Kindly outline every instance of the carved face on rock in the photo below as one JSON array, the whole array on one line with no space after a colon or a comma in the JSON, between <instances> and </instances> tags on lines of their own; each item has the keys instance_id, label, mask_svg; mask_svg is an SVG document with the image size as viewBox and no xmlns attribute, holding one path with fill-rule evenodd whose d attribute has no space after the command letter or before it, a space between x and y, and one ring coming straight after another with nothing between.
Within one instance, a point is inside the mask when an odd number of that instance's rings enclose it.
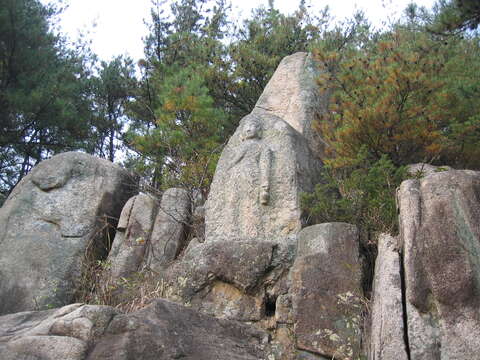
<instances>
[{"instance_id":1,"label":"carved face on rock","mask_svg":"<svg viewBox=\"0 0 480 360\"><path fill-rule=\"evenodd\" d=\"M261 131L260 125L256 119L254 118L248 118L243 127L243 133L242 131L243 138L244 140L249 139L260 138L260 129Z\"/></svg>"}]
</instances>

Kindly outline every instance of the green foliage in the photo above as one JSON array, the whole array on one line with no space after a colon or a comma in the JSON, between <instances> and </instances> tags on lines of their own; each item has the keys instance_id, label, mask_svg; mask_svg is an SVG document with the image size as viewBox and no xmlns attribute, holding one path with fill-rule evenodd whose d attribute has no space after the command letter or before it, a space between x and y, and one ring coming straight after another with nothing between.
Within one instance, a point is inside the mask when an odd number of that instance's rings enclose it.
<instances>
[{"instance_id":1,"label":"green foliage","mask_svg":"<svg viewBox=\"0 0 480 360\"><path fill-rule=\"evenodd\" d=\"M320 121L317 129L330 144L331 165L338 167L349 166L349 161L354 161L360 149L365 146L369 159L378 160L384 153L398 166L416 162L433 162L459 166L477 167L478 124L476 120L479 109L476 100L479 94L479 51L478 38L454 36L445 39L427 31L427 25L411 8L405 23L397 23L384 33L362 37L367 40L341 51L320 49L316 51L317 58L329 69L318 81L324 89L333 89L329 111Z\"/></svg>"},{"instance_id":2,"label":"green foliage","mask_svg":"<svg viewBox=\"0 0 480 360\"><path fill-rule=\"evenodd\" d=\"M225 66L222 56L226 48L222 41L225 31L227 9L224 1L190 0L178 0L169 2L172 15L167 17L162 9L169 4L165 1L155 1L151 14L150 33L145 42L146 58L139 63L142 70L142 78L134 100L128 106L131 122L129 134L129 145L137 154L128 162L148 178L151 185L156 188L174 185L200 189L205 192L210 182L221 142L219 137L223 130L226 117L220 109L220 101L212 97L212 88L221 86Z\"/></svg>"},{"instance_id":3,"label":"green foliage","mask_svg":"<svg viewBox=\"0 0 480 360\"><path fill-rule=\"evenodd\" d=\"M295 14L287 16L282 14L271 3L268 9L260 7L253 12L251 18L244 21L239 28L235 28L233 20L228 17L229 8L223 0L214 1L204 0L173 0L169 1L155 1L151 12L150 33L145 42L145 59L141 61L142 79L134 101L129 106L129 114L132 120L131 132L161 139L163 144L175 144L175 151L167 150L164 145L156 147L156 151L138 139L131 143L137 155L131 162L149 176L151 185L160 187L177 182L190 186L201 186L203 191L207 191L212 166L215 162L215 156L208 155L209 161L205 156L224 142L233 133L241 118L252 110L260 94L283 57L298 51L307 51L311 43L319 38L326 25L328 17L325 12L319 17L309 16L303 1ZM203 139L200 145L197 136L188 136L195 141L191 145L185 142L186 128L178 129L178 124L186 124L181 111L170 111L169 116L174 114L180 117L174 121L172 117L164 121L170 104L165 94L173 94L176 88L200 88L189 79L186 84L175 83L172 76L181 69L188 69L199 77L206 92L200 98L210 98L212 102L199 101L199 106L204 106L207 112L216 109L210 119L200 114L201 110L198 106L195 110L203 120L199 121L203 124L199 134ZM176 153L191 154L190 148L205 149L204 155L195 155L202 159L199 166L184 161L184 156L176 156ZM208 163L208 168L202 176L199 169ZM171 15L163 10L170 5ZM184 174L189 174L189 181Z\"/></svg>"},{"instance_id":4,"label":"green foliage","mask_svg":"<svg viewBox=\"0 0 480 360\"><path fill-rule=\"evenodd\" d=\"M46 6L37 0L0 0L0 198L6 196L15 185L40 161L57 153L72 150L81 150L114 160L115 150L119 143L119 134L123 124L124 104L131 94L135 85L133 66L130 60L119 57L108 63L101 63L99 68L95 69L96 57L88 48L87 44L78 42L73 49L62 36L54 34L50 29L60 10L50 5Z\"/></svg>"},{"instance_id":5,"label":"green foliage","mask_svg":"<svg viewBox=\"0 0 480 360\"><path fill-rule=\"evenodd\" d=\"M199 74L201 69L185 68L179 69L163 79L158 85L158 103L162 105L155 110L156 121L154 127L142 127L132 128L130 135L132 146L143 156L148 158L153 166L162 168L163 177L162 187L181 186L188 189L207 190L212 178L221 148L221 133L224 114L214 106L213 100L209 95L203 79Z\"/></svg>"},{"instance_id":6,"label":"green foliage","mask_svg":"<svg viewBox=\"0 0 480 360\"><path fill-rule=\"evenodd\" d=\"M234 40L229 46L228 51L232 64L232 70L228 82L229 86L227 94L232 113L237 121L233 124L236 126L240 118L251 111L277 66L284 57L300 51L308 51L313 43L319 39L330 21L327 10L322 11L319 16L310 15L305 6L304 2L300 3L298 10L292 15L285 15L275 8L272 1L267 8L261 6L253 11L251 18L245 20L239 29Z\"/></svg>"},{"instance_id":7,"label":"green foliage","mask_svg":"<svg viewBox=\"0 0 480 360\"><path fill-rule=\"evenodd\" d=\"M442 47L432 43L425 34L398 27L370 47L358 51L353 55L338 62L338 56L319 54L319 59L323 62L337 61L337 72L325 74L319 84L333 84L336 90L333 95L329 114L325 116L322 128L326 138L330 143L335 156L331 161L332 165L341 167L353 161L361 148L365 148L369 159L378 160L385 154L397 165L406 164L420 160L429 161L438 157L445 142L445 138L441 130L448 121L447 115L440 108L440 94L445 84L438 75L446 62L441 51Z\"/></svg>"},{"instance_id":8,"label":"green foliage","mask_svg":"<svg viewBox=\"0 0 480 360\"><path fill-rule=\"evenodd\" d=\"M331 32L316 44L315 55L327 70L318 81L323 91L331 91L329 110L316 125L316 129L329 146L325 182L318 185L314 193L304 195L303 202L306 209L316 222L343 221L354 223L361 227L363 242L374 243L376 232L396 232L395 189L405 176L404 165L419 162L431 162L457 167L479 168L480 112L478 101L480 86L480 58L478 37L474 34L465 37L452 35L447 38L428 31L437 18L424 10L410 5L404 19L382 32L372 32L363 21L352 21L350 30Z\"/></svg>"},{"instance_id":9,"label":"green foliage","mask_svg":"<svg viewBox=\"0 0 480 360\"><path fill-rule=\"evenodd\" d=\"M113 162L115 159L115 153L120 144L122 134L122 130L126 120L124 116L124 111L126 104L134 94L137 85L136 82L132 60L119 56L108 62L101 61L98 71L99 76L92 79L93 99L94 99L93 108L94 113L92 138L90 140L94 146L94 152L98 155L107 158Z\"/></svg>"},{"instance_id":10,"label":"green foliage","mask_svg":"<svg viewBox=\"0 0 480 360\"><path fill-rule=\"evenodd\" d=\"M84 147L83 141L88 138L89 129L88 122L78 121L89 117L90 107L88 78L89 74L85 67L85 58L83 54L74 50L67 49L62 38L52 33L49 27L57 10L50 6L45 6L36 0L0 0L0 193L7 193L33 166L46 157L57 152Z\"/></svg>"},{"instance_id":11,"label":"green foliage","mask_svg":"<svg viewBox=\"0 0 480 360\"><path fill-rule=\"evenodd\" d=\"M436 9L437 14L434 23L430 26L430 30L436 33L449 34L456 33L467 30L475 30L480 23L480 3L476 0L439 0L436 5Z\"/></svg>"},{"instance_id":12,"label":"green foliage","mask_svg":"<svg viewBox=\"0 0 480 360\"><path fill-rule=\"evenodd\" d=\"M480 95L480 45L478 36L464 38L457 36L451 36L443 42L447 43L449 55L441 75L442 79L446 84L441 94L440 106L448 119L448 125L442 128L447 139L446 150L442 159L442 163L451 165L458 168L480 169L480 124L479 120L480 106L478 99Z\"/></svg>"},{"instance_id":13,"label":"green foliage","mask_svg":"<svg viewBox=\"0 0 480 360\"><path fill-rule=\"evenodd\" d=\"M363 242L367 244L375 239L375 234L382 232L395 233L398 229L395 196L396 189L405 178L406 174L404 167L397 167L390 161L386 155L375 161L369 160L365 148L357 157L351 167L339 169L326 165L324 182L317 185L313 193L302 195L302 203L303 207L311 217L311 221L315 223L332 222L340 221L355 224L359 227Z\"/></svg>"}]
</instances>

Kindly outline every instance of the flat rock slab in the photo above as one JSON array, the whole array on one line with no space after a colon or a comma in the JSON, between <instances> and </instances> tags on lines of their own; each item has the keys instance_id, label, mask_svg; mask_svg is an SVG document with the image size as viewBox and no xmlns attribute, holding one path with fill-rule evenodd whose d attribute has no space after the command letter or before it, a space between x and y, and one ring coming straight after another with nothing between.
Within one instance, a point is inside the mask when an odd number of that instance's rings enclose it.
<instances>
[{"instance_id":1,"label":"flat rock slab","mask_svg":"<svg viewBox=\"0 0 480 360\"><path fill-rule=\"evenodd\" d=\"M0 359L5 360L30 360L34 359L51 360L84 360L90 347L94 340L103 334L108 324L119 311L107 306L97 306L74 304L57 309L44 311L24 312L12 314L0 317Z\"/></svg>"},{"instance_id":2,"label":"flat rock slab","mask_svg":"<svg viewBox=\"0 0 480 360\"><path fill-rule=\"evenodd\" d=\"M155 300L144 309L130 314L121 314L112 307L76 304L53 310L12 314L0 317L0 359L5 360L135 360L187 359L206 360L218 359L251 360L263 359L265 348L268 343L268 334L253 327L233 321L221 320L199 313L189 308L163 300Z\"/></svg>"},{"instance_id":3,"label":"flat rock slab","mask_svg":"<svg viewBox=\"0 0 480 360\"><path fill-rule=\"evenodd\" d=\"M336 359L354 359L360 356L362 315L363 309L362 301L363 297L362 282L363 274L359 251L358 229L353 225L342 223L327 223L308 227L300 231L297 257L291 271L291 289L295 336L298 348L327 357L332 357Z\"/></svg>"},{"instance_id":4,"label":"flat rock slab","mask_svg":"<svg viewBox=\"0 0 480 360\"><path fill-rule=\"evenodd\" d=\"M116 316L109 325L104 336L97 342L95 347L86 359L91 360L161 360L180 359L203 360L221 359L242 360L256 360L264 358L264 346L268 341L268 335L252 327L237 322L217 319L197 312L191 309L163 300L155 300L150 306L135 313Z\"/></svg>"},{"instance_id":5,"label":"flat rock slab","mask_svg":"<svg viewBox=\"0 0 480 360\"><path fill-rule=\"evenodd\" d=\"M81 153L70 152L61 154L40 163L18 184L0 210L0 314L53 307L66 304L71 300L81 273L82 263L87 250L94 252L105 251L106 246L103 231L114 225L112 219L118 219L122 207L135 190L135 179L126 171L108 161Z\"/></svg>"}]
</instances>

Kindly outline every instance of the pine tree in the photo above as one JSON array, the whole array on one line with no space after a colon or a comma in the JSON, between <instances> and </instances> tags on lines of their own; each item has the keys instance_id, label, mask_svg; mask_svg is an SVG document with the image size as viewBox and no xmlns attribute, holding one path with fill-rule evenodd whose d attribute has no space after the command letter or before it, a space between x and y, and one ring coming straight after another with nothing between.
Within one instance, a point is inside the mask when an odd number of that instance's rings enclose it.
<instances>
[{"instance_id":1,"label":"pine tree","mask_svg":"<svg viewBox=\"0 0 480 360\"><path fill-rule=\"evenodd\" d=\"M436 5L436 16L435 21L430 28L430 30L436 33L449 34L456 33L468 30L474 30L480 25L480 2L477 0L439 0Z\"/></svg>"},{"instance_id":2,"label":"pine tree","mask_svg":"<svg viewBox=\"0 0 480 360\"><path fill-rule=\"evenodd\" d=\"M219 119L220 109L224 104L222 99L212 96L216 89L223 86L222 80L225 68L225 46L222 42L225 32L227 7L224 0L211 1L203 0L177 0L170 3L171 16L164 15L166 2L155 2L150 25L150 34L145 41L146 59L141 61L142 79L135 99L128 107L132 121L129 134L130 144L137 154L137 159L131 162L139 170L149 177L152 185L158 187L176 184L192 188L197 186L203 189L208 186L211 170L216 165L215 156L204 155L212 150L210 143L218 146L218 136L224 129L222 121L226 121L226 115ZM182 96L189 96L194 103L190 104ZM196 165L192 159L196 159L200 162Z\"/></svg>"},{"instance_id":3,"label":"pine tree","mask_svg":"<svg viewBox=\"0 0 480 360\"><path fill-rule=\"evenodd\" d=\"M32 167L43 159L57 152L85 147L85 142L89 137L89 119L91 106L89 84L89 75L84 54L67 48L63 39L50 31L50 26L57 11L54 7L42 5L38 0L0 0L0 193L7 194Z\"/></svg>"},{"instance_id":4,"label":"pine tree","mask_svg":"<svg viewBox=\"0 0 480 360\"><path fill-rule=\"evenodd\" d=\"M94 152L100 156L107 158L113 162L115 159L115 154L117 149L120 145L124 127L126 122L124 114L126 104L134 94L136 86L136 80L134 76L134 67L131 59L119 56L108 62L102 61L98 70L98 77L92 78L94 99L93 109L95 113L93 124L93 132Z\"/></svg>"},{"instance_id":5,"label":"pine tree","mask_svg":"<svg viewBox=\"0 0 480 360\"><path fill-rule=\"evenodd\" d=\"M156 109L155 114L156 118L155 127L149 127L137 128L130 133L131 143L136 151L142 154L146 164L150 164L156 168L160 168L162 172L162 187L180 186L192 190L200 190L206 193L212 178L215 167L221 148L221 133L224 114L215 107L201 76L201 69L195 68L178 68L166 77L162 77L158 92L160 107Z\"/></svg>"},{"instance_id":6,"label":"pine tree","mask_svg":"<svg viewBox=\"0 0 480 360\"><path fill-rule=\"evenodd\" d=\"M331 113L323 121L322 130L329 141L334 158L330 160L335 166L340 167L355 163L358 154L362 148L366 150L369 158L377 161L385 154L396 166L420 161L433 161L441 155L446 139L442 130L449 120L440 105L441 92L446 85L439 76L445 64L442 45L430 41L427 33L410 30L399 26L390 33L385 35L372 46L360 50L340 62L335 73L325 73L319 83L325 86L334 85L337 89L333 95L330 109ZM318 52L319 60L324 63L337 62L338 55Z\"/></svg>"}]
</instances>

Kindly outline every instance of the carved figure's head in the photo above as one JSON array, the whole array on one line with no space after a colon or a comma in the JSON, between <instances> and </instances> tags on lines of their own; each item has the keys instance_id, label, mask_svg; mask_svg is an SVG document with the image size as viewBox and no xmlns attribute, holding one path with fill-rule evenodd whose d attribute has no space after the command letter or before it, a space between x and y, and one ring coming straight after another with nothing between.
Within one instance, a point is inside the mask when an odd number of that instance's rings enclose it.
<instances>
[{"instance_id":1,"label":"carved figure's head","mask_svg":"<svg viewBox=\"0 0 480 360\"><path fill-rule=\"evenodd\" d=\"M249 139L259 138L261 137L260 132L261 134L261 126L257 118L253 117L254 116L249 116L246 120L243 126L242 137L244 140Z\"/></svg>"}]
</instances>

